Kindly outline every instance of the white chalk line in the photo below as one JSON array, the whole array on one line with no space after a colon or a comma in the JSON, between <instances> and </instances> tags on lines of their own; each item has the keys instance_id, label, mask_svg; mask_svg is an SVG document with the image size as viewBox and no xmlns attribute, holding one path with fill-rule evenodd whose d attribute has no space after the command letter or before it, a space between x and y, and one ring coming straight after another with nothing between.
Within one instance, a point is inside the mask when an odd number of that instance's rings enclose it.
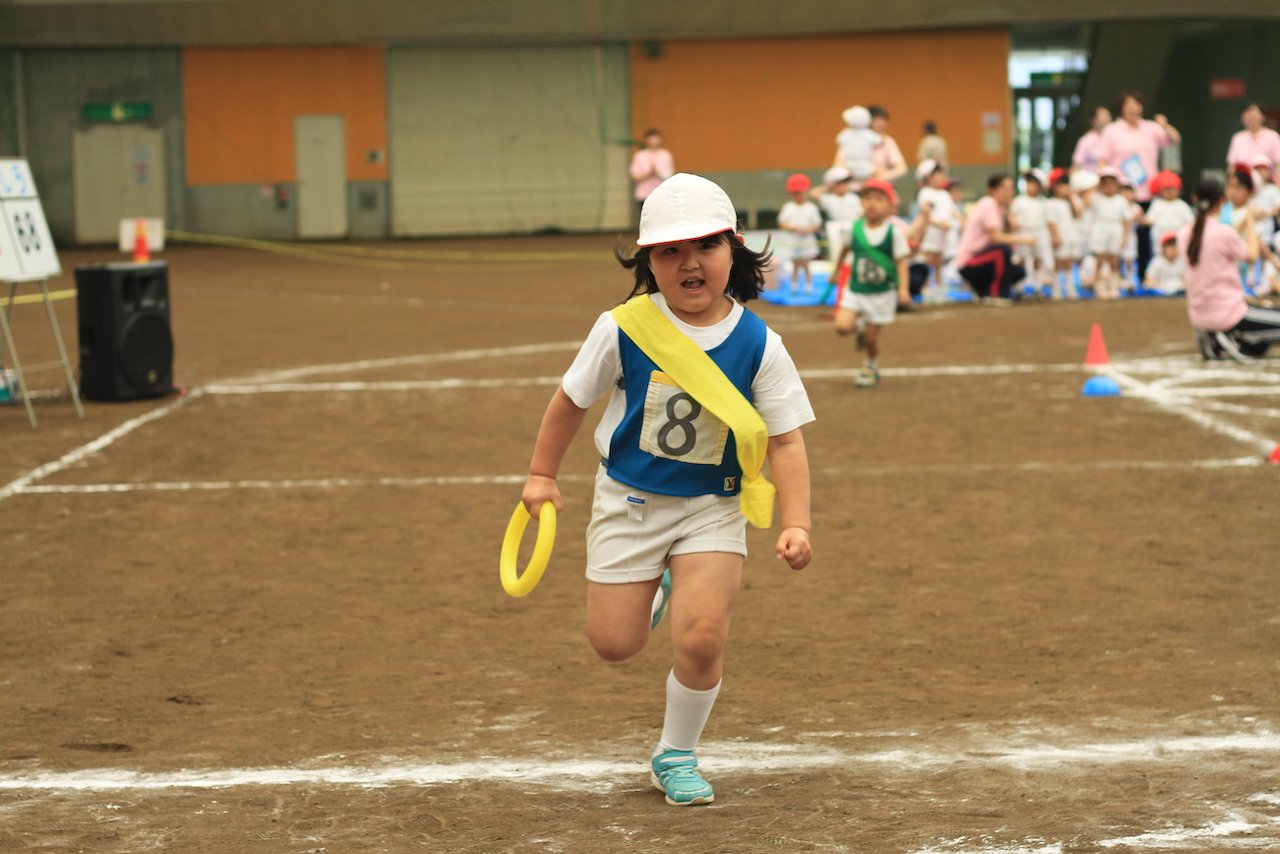
<instances>
[{"instance_id":1,"label":"white chalk line","mask_svg":"<svg viewBox=\"0 0 1280 854\"><path fill-rule=\"evenodd\" d=\"M32 495L117 494L140 492L193 492L239 490L363 489L386 487L422 488L468 486L523 485L528 474L513 473L496 475L357 478L348 477L220 480L212 481L166 481L64 484L31 484L17 490L16 494ZM1226 458L1193 460L1127 460L1053 463L1037 462L998 464L972 463L968 464L910 465L852 468L819 468L810 472L813 478L843 478L897 476L905 474L966 474L1012 472L1058 474L1080 471L1134 470L1186 470L1245 469L1265 465L1265 460L1257 455ZM594 475L561 474L559 480L566 482L585 482L594 480Z\"/></svg>"},{"instance_id":2,"label":"white chalk line","mask_svg":"<svg viewBox=\"0 0 1280 854\"><path fill-rule=\"evenodd\" d=\"M104 449L120 439L149 423L165 417L189 401L201 396L201 392L197 390L179 397L155 409L127 421L97 438L74 449L56 460L44 464L28 472L0 488L0 501L23 492L36 481L69 468L87 457Z\"/></svg>"},{"instance_id":3,"label":"white chalk line","mask_svg":"<svg viewBox=\"0 0 1280 854\"><path fill-rule=\"evenodd\" d=\"M1208 414L1184 394L1185 390L1174 391L1158 387L1151 383L1145 383L1122 371L1112 367L1101 371L1116 381L1125 392L1149 402L1161 410L1178 415L1202 427L1257 449L1266 455L1276 447L1275 440Z\"/></svg>"},{"instance_id":4,"label":"white chalk line","mask_svg":"<svg viewBox=\"0 0 1280 854\"><path fill-rule=\"evenodd\" d=\"M216 789L249 786L323 785L365 787L414 786L429 787L463 782L494 781L535 785L571 791L632 784L645 766L636 759L565 760L563 750L553 754L511 758L483 757L467 761L440 763L387 760L377 763L352 763L244 768L186 769L154 772L104 768L69 771L34 771L0 774L0 790L91 791L121 790ZM1072 746L992 744L966 750L938 751L906 748L860 752L813 744L706 742L699 749L700 764L711 774L769 774L870 764L907 773L956 766L1004 767L1022 772L1044 772L1071 766L1089 767L1128 764L1155 765L1207 755L1223 760L1268 757L1280 751L1280 736L1267 730L1252 733L1151 739ZM577 744L574 754L589 752ZM616 747L601 751L616 753Z\"/></svg>"},{"instance_id":5,"label":"white chalk line","mask_svg":"<svg viewBox=\"0 0 1280 854\"><path fill-rule=\"evenodd\" d=\"M223 381L221 385L230 386L253 383L269 383L331 373L344 373L368 370L490 358L533 355L577 350L581 345L581 341L561 342L474 349L355 361L307 366L291 369L262 372L245 378Z\"/></svg>"}]
</instances>

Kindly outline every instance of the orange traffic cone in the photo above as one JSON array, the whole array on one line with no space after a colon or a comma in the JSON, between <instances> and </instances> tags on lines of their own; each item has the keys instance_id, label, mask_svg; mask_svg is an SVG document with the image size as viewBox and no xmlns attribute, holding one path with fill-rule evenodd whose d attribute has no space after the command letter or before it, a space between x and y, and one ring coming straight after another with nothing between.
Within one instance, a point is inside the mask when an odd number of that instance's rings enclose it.
<instances>
[{"instance_id":1,"label":"orange traffic cone","mask_svg":"<svg viewBox=\"0 0 1280 854\"><path fill-rule=\"evenodd\" d=\"M1278 444L1272 451L1268 458L1268 462L1275 464L1280 464L1280 444Z\"/></svg>"},{"instance_id":2,"label":"orange traffic cone","mask_svg":"<svg viewBox=\"0 0 1280 854\"><path fill-rule=\"evenodd\" d=\"M135 235L135 239L133 251L133 263L147 263L151 261L151 257L147 237L145 220L140 217L136 219Z\"/></svg>"},{"instance_id":3,"label":"orange traffic cone","mask_svg":"<svg viewBox=\"0 0 1280 854\"><path fill-rule=\"evenodd\" d=\"M1084 363L1088 367L1101 367L1109 364L1109 359L1100 324L1095 322L1092 326Z\"/></svg>"}]
</instances>

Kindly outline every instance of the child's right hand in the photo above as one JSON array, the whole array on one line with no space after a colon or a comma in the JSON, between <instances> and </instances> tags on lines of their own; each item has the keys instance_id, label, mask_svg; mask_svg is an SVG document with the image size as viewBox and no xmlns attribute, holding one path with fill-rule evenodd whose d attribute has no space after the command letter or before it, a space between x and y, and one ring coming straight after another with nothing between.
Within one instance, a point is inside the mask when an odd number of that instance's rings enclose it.
<instances>
[{"instance_id":1,"label":"child's right hand","mask_svg":"<svg viewBox=\"0 0 1280 854\"><path fill-rule=\"evenodd\" d=\"M532 517L537 518L542 504L549 500L557 511L563 511L564 503L555 478L541 475L531 475L522 489L521 500Z\"/></svg>"}]
</instances>

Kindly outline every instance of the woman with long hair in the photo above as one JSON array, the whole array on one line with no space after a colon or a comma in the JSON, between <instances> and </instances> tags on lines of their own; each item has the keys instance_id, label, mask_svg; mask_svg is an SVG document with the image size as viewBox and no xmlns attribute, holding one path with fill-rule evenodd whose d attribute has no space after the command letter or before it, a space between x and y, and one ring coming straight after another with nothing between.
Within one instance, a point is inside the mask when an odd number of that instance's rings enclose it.
<instances>
[{"instance_id":1,"label":"woman with long hair","mask_svg":"<svg viewBox=\"0 0 1280 854\"><path fill-rule=\"evenodd\" d=\"M1252 220L1255 215L1252 208L1247 208L1241 230L1220 221L1224 197L1224 186L1217 179L1207 178L1198 183L1195 194L1196 220L1178 233L1178 245L1187 267L1187 309L1204 359L1218 359L1225 355L1240 361L1247 361L1265 354L1270 344L1280 340L1280 310L1251 305L1246 298L1239 270L1241 262L1252 264L1259 255L1259 242Z\"/></svg>"}]
</instances>

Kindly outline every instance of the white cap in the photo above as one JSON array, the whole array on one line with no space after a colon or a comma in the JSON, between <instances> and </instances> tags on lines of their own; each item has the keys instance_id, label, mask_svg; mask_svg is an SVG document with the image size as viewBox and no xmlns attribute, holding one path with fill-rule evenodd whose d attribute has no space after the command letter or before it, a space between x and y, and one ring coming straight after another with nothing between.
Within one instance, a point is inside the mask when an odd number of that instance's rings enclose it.
<instances>
[{"instance_id":1,"label":"white cap","mask_svg":"<svg viewBox=\"0 0 1280 854\"><path fill-rule=\"evenodd\" d=\"M1097 175L1099 179L1108 177L1113 178L1119 181L1121 175L1119 171L1113 167L1108 166L1104 166L1098 169Z\"/></svg>"},{"instance_id":2,"label":"white cap","mask_svg":"<svg viewBox=\"0 0 1280 854\"><path fill-rule=\"evenodd\" d=\"M641 210L638 245L642 247L687 240L694 240L737 229L737 214L732 202L722 188L708 179L688 173L677 173L664 181L646 198Z\"/></svg>"},{"instance_id":3,"label":"white cap","mask_svg":"<svg viewBox=\"0 0 1280 854\"><path fill-rule=\"evenodd\" d=\"M931 159L925 159L918 165L915 173L918 183L923 183L938 169L939 165L938 161Z\"/></svg>"},{"instance_id":4,"label":"white cap","mask_svg":"<svg viewBox=\"0 0 1280 854\"><path fill-rule=\"evenodd\" d=\"M825 184L831 185L852 179L852 174L847 168L840 166L835 166L830 168L824 173L823 180Z\"/></svg>"},{"instance_id":5,"label":"white cap","mask_svg":"<svg viewBox=\"0 0 1280 854\"><path fill-rule=\"evenodd\" d=\"M842 117L848 127L857 128L866 128L870 127L871 121L871 116L869 110L863 106L855 105L843 111Z\"/></svg>"},{"instance_id":6,"label":"white cap","mask_svg":"<svg viewBox=\"0 0 1280 854\"><path fill-rule=\"evenodd\" d=\"M1082 170L1072 173L1070 179L1070 185L1072 190L1078 193L1082 193L1095 188L1099 182L1098 176L1092 172Z\"/></svg>"}]
</instances>

